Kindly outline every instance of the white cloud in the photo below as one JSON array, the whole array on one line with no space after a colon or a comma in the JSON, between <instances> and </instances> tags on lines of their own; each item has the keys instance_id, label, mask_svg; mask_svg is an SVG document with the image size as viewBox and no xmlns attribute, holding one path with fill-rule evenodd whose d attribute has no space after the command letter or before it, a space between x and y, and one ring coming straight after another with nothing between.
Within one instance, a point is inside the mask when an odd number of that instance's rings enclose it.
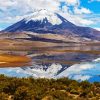
<instances>
[{"instance_id":1,"label":"white cloud","mask_svg":"<svg viewBox=\"0 0 100 100\"><path fill-rule=\"evenodd\" d=\"M92 12L88 9L83 7L79 9L80 8L75 7L74 11L76 15L77 14L91 14Z\"/></svg>"},{"instance_id":2,"label":"white cloud","mask_svg":"<svg viewBox=\"0 0 100 100\"><path fill-rule=\"evenodd\" d=\"M94 66L88 63L84 64L78 64L74 65L67 69L67 71L74 74L74 73L77 74L75 73L80 73L81 71L90 69L94 68ZM75 69L76 69L76 70L75 71Z\"/></svg>"},{"instance_id":3,"label":"white cloud","mask_svg":"<svg viewBox=\"0 0 100 100\"><path fill-rule=\"evenodd\" d=\"M2 29L3 28L0 28L0 32Z\"/></svg>"},{"instance_id":4,"label":"white cloud","mask_svg":"<svg viewBox=\"0 0 100 100\"><path fill-rule=\"evenodd\" d=\"M46 9L54 11L59 10L60 3L63 2L64 2L68 5L75 5L79 3L79 0L0 0L0 8L3 8L3 11L5 9L9 11L13 10L17 11L17 10L22 13L23 12L33 11L35 9Z\"/></svg>"},{"instance_id":5,"label":"white cloud","mask_svg":"<svg viewBox=\"0 0 100 100\"><path fill-rule=\"evenodd\" d=\"M89 2L95 2L93 1L100 2L100 0L89 0Z\"/></svg>"},{"instance_id":6,"label":"white cloud","mask_svg":"<svg viewBox=\"0 0 100 100\"><path fill-rule=\"evenodd\" d=\"M94 28L99 31L100 31L100 26L99 28Z\"/></svg>"},{"instance_id":7,"label":"white cloud","mask_svg":"<svg viewBox=\"0 0 100 100\"><path fill-rule=\"evenodd\" d=\"M58 78L61 77L66 77L66 76L70 78L72 78L76 80L87 80L91 78L92 77L93 79L94 76L98 76L100 72L100 67L99 69L100 63L100 62L93 61L91 62L90 62L78 64L73 65L68 68L62 72L57 76Z\"/></svg>"},{"instance_id":8,"label":"white cloud","mask_svg":"<svg viewBox=\"0 0 100 100\"><path fill-rule=\"evenodd\" d=\"M73 14L65 13L60 12L61 15L66 18L71 22L77 25L81 26L94 24L94 21L91 20L83 17L84 16L78 15Z\"/></svg>"},{"instance_id":9,"label":"white cloud","mask_svg":"<svg viewBox=\"0 0 100 100\"><path fill-rule=\"evenodd\" d=\"M80 1L76 0L66 0L66 2L68 2L70 4L76 4Z\"/></svg>"},{"instance_id":10,"label":"white cloud","mask_svg":"<svg viewBox=\"0 0 100 100\"><path fill-rule=\"evenodd\" d=\"M78 0L59 0L57 1L64 2L69 5L79 5L80 3L80 1Z\"/></svg>"},{"instance_id":11,"label":"white cloud","mask_svg":"<svg viewBox=\"0 0 100 100\"><path fill-rule=\"evenodd\" d=\"M73 78L73 79L78 80L85 81L83 80L88 80L92 77L89 75L75 75Z\"/></svg>"},{"instance_id":12,"label":"white cloud","mask_svg":"<svg viewBox=\"0 0 100 100\"><path fill-rule=\"evenodd\" d=\"M80 26L89 25L93 24L94 22L90 20L83 18L82 18L75 16L76 17L72 19L74 23L75 23Z\"/></svg>"}]
</instances>

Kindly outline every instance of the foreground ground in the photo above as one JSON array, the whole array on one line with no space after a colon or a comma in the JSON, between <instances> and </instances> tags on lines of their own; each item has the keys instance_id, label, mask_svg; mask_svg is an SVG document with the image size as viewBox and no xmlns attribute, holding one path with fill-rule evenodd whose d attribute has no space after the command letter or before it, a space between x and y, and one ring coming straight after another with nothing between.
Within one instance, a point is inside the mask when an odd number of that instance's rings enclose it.
<instances>
[{"instance_id":1,"label":"foreground ground","mask_svg":"<svg viewBox=\"0 0 100 100\"><path fill-rule=\"evenodd\" d=\"M80 82L74 81L76 80L71 80L67 78L55 79L36 79L29 77L31 78L17 78L9 77L2 75L0 75L0 100L99 100L100 98L100 83L90 83L86 81Z\"/></svg>"}]
</instances>

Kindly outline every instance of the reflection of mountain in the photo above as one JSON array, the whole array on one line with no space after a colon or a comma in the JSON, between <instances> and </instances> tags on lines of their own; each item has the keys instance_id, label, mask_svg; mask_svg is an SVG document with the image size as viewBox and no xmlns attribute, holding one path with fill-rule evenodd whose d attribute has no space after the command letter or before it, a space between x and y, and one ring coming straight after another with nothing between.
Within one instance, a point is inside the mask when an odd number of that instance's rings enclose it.
<instances>
[{"instance_id":1,"label":"reflection of mountain","mask_svg":"<svg viewBox=\"0 0 100 100\"><path fill-rule=\"evenodd\" d=\"M29 32L40 33L38 34L42 33L46 34L49 33L63 35L77 38L82 37L93 39L96 39L100 40L100 32L94 29L87 27L83 27L77 26L73 24L64 18L60 15L59 14L50 12L46 10L41 10L37 11L33 13L27 17L20 21L9 27L2 31L7 32L20 32L27 31L27 32L31 31Z\"/></svg>"},{"instance_id":2,"label":"reflection of mountain","mask_svg":"<svg viewBox=\"0 0 100 100\"><path fill-rule=\"evenodd\" d=\"M36 61L38 63L42 63L47 64L55 62L55 63L59 63L65 65L71 65L81 62L85 62L93 60L94 58L97 59L95 58L100 56L100 55L95 56L97 55L92 55L79 53L72 52L74 53L67 53L56 55L52 55L51 56L49 55L50 56L46 55L37 56L33 57L33 61Z\"/></svg>"},{"instance_id":3,"label":"reflection of mountain","mask_svg":"<svg viewBox=\"0 0 100 100\"><path fill-rule=\"evenodd\" d=\"M95 81L100 81L100 70L99 65L100 67L100 63L97 59L97 61L93 61L89 63L90 62L78 64L73 65L68 68L63 69L63 66L60 64L56 64L46 65L48 66L44 65L40 65L34 64L30 67L17 68L3 69L0 70L0 73L5 74L11 76L23 77L32 76L36 78L55 78L68 77L72 79L79 80L79 81L88 80L92 82Z\"/></svg>"}]
</instances>

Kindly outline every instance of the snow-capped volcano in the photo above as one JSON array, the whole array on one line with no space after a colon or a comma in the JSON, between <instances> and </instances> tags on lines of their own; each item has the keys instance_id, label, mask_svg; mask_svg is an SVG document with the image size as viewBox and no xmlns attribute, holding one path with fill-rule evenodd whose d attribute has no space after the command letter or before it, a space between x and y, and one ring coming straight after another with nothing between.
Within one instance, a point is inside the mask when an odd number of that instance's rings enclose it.
<instances>
[{"instance_id":1,"label":"snow-capped volcano","mask_svg":"<svg viewBox=\"0 0 100 100\"><path fill-rule=\"evenodd\" d=\"M41 21L41 23L44 22L44 23L48 23L48 22L52 24L53 25L58 25L62 23L62 20L58 17L56 13L50 12L48 10L44 9L42 10L36 11L28 16L28 17L25 18L27 24L29 21Z\"/></svg>"},{"instance_id":2,"label":"snow-capped volcano","mask_svg":"<svg viewBox=\"0 0 100 100\"><path fill-rule=\"evenodd\" d=\"M87 27L83 27L75 25L74 24L70 22L62 16L60 14L48 11L49 10L41 9L43 10L38 10L34 12L31 14L30 14L25 18L18 22L10 26L1 32L24 32L22 31L26 32L24 31L30 32L28 31L37 33L41 34L40 33L48 34L46 33L57 34L64 35L68 37L68 36L72 36L76 38L78 37L87 38L91 39L100 40L100 31L98 31L94 29Z\"/></svg>"},{"instance_id":3,"label":"snow-capped volcano","mask_svg":"<svg viewBox=\"0 0 100 100\"><path fill-rule=\"evenodd\" d=\"M57 13L49 11L45 9L41 9L41 10L34 11L34 12L26 16L26 18L25 18L11 26L5 29L4 31L10 32L14 32L18 31L16 32L20 31L18 32L22 31L20 32L25 31L29 31L39 33L62 33L61 30L62 29L68 28L72 28L76 26L75 25L68 21L60 15Z\"/></svg>"}]
</instances>

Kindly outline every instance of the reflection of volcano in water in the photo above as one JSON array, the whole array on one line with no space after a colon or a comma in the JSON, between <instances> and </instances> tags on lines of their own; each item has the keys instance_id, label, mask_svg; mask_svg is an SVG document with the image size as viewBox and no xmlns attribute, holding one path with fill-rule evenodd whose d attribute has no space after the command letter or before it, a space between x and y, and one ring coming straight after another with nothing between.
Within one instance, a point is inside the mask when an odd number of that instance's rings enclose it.
<instances>
[{"instance_id":1,"label":"reflection of volcano in water","mask_svg":"<svg viewBox=\"0 0 100 100\"><path fill-rule=\"evenodd\" d=\"M88 61L91 61L92 59L97 57L98 56L88 54L76 53L66 53L59 55L55 55L47 56L49 55L44 55L33 57L33 61L35 61L39 63L40 62L48 63L52 62L64 64L66 65L67 64L71 64L69 65L76 63Z\"/></svg>"},{"instance_id":2,"label":"reflection of volcano in water","mask_svg":"<svg viewBox=\"0 0 100 100\"><path fill-rule=\"evenodd\" d=\"M70 67L65 69L62 72L61 70L63 67L63 65L59 64L52 63L54 64L52 64L47 66L45 65L41 65L33 64L32 66L28 67L18 68L2 69L1 68L0 73L5 74L10 76L25 77L31 76L35 78L55 78L68 77L72 79L78 80L79 81L88 80L92 82L95 81L100 81L100 66L99 68L100 64L100 59L99 61L100 57L98 60L90 62L78 64L75 64L71 66ZM42 69L44 68L48 68L46 70Z\"/></svg>"},{"instance_id":3,"label":"reflection of volcano in water","mask_svg":"<svg viewBox=\"0 0 100 100\"><path fill-rule=\"evenodd\" d=\"M41 50L25 51L22 53L21 52L23 51L12 51L13 55L14 54L20 55L19 54L25 55L31 58L32 60L32 65L28 66L25 67L21 66L17 68L1 68L0 71L1 74L5 74L9 76L24 77L33 76L31 77L40 78L55 78L68 77L72 79L81 80L88 80L92 82L95 81L100 81L99 73L100 71L100 67L99 69L100 64L99 59L93 61L93 59L98 58L100 57L100 54L97 52L92 52L90 51L95 51L92 46L92 49L88 47L86 52L82 52L82 50L81 48L79 53L79 47L73 47L73 50L78 50L78 52L71 51L67 51L68 48L66 47L62 48L58 47L54 48L56 47L48 49L50 50L45 49ZM59 52L55 52L56 50L60 50ZM63 52L61 51L62 49L63 51ZM99 45L98 48L99 50ZM72 50L71 48L70 50Z\"/></svg>"},{"instance_id":4,"label":"reflection of volcano in water","mask_svg":"<svg viewBox=\"0 0 100 100\"><path fill-rule=\"evenodd\" d=\"M100 57L99 59L91 62L76 64L73 65L68 68L66 68L62 70L62 69L64 66L60 64L53 64L46 66L47 65L42 66L44 65L35 65L35 64L29 68L30 67L24 68L23 67L24 72L29 75L32 75L34 77L39 78L37 77L44 78L56 78L67 77L78 80L88 80L92 82L93 81L100 81L99 73L100 71L100 66L99 68L100 64ZM43 67L47 68L45 71L43 68Z\"/></svg>"},{"instance_id":5,"label":"reflection of volcano in water","mask_svg":"<svg viewBox=\"0 0 100 100\"><path fill-rule=\"evenodd\" d=\"M99 58L98 60L94 62L93 60L100 57L99 46L79 46L70 46L72 45L64 47L50 47L46 48L40 47L42 48L36 48L30 51L1 51L1 53L6 53L18 55L23 55L31 58L32 60L32 64L29 66L26 65L26 67L20 66L19 67L21 68L9 68L9 70L5 68L6 69L0 69L0 73L12 76L23 77L32 76L36 78L44 78L42 77L49 78L54 78L67 77L72 78L78 80L85 80L87 79L91 81L94 81L94 76L95 78L95 82L97 78L99 82L99 74L100 70L98 66L100 66Z\"/></svg>"},{"instance_id":6,"label":"reflection of volcano in water","mask_svg":"<svg viewBox=\"0 0 100 100\"><path fill-rule=\"evenodd\" d=\"M67 66L68 67L74 64L76 64L82 62L86 62L91 61L95 59L100 57L99 46L93 46L95 47L91 46L93 47L89 46L91 47L87 46L81 47L82 46L78 46L76 47L61 47L51 48L49 49L48 47L48 50L44 49L43 50L35 51L32 53L32 52L27 56L30 56L32 58L33 62L36 62L38 64L46 65L54 63L59 63L63 65L63 66ZM34 53L38 55L36 55L34 57Z\"/></svg>"}]
</instances>

